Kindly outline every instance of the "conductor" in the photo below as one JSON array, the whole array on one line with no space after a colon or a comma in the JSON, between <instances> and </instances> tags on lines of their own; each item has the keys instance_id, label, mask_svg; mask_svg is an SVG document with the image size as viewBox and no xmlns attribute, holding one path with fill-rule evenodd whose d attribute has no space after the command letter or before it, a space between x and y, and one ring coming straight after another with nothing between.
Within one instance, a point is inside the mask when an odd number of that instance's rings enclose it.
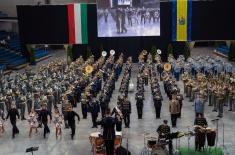
<instances>
[{"instance_id":1,"label":"conductor","mask_svg":"<svg viewBox=\"0 0 235 155\"><path fill-rule=\"evenodd\" d=\"M115 133L115 127L116 123L115 118L114 119L111 115L111 110L108 108L106 112L106 116L99 122L97 123L103 127L103 138L105 142L106 151L106 155L114 155L114 149Z\"/></svg>"}]
</instances>

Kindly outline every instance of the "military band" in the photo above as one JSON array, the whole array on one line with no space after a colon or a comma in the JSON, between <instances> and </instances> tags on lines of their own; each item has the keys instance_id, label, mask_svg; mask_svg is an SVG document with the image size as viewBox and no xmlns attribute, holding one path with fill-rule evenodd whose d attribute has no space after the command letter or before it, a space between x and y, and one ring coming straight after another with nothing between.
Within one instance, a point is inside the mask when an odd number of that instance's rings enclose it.
<instances>
[{"instance_id":1,"label":"military band","mask_svg":"<svg viewBox=\"0 0 235 155\"><path fill-rule=\"evenodd\" d=\"M9 116L13 127L12 138L20 132L16 125L17 117L24 121L26 117L25 113L28 113L28 120L30 125L29 136L32 137L32 131L44 126L44 139L50 131L48 124L48 116L54 121L56 132L56 139L62 132L62 122L64 122L66 128L71 128L71 139L73 139L75 134L76 125L74 117L80 118L75 109L77 106L82 112L82 118L87 119L91 114L92 128L97 128L99 123L99 116L103 121L114 114L114 121L116 125L116 131L122 131L122 127L123 121L126 128L130 128L130 116L135 110L139 119L150 116L145 115L144 105L148 103L146 103L145 89L151 89L151 97L150 101L155 110L157 120L166 116L161 114L163 105L167 104L172 127L177 128L177 118L184 117L184 102L185 98L191 102L193 106L191 110L195 112L195 125L206 127L207 125L204 112L205 106L210 106L211 110L218 113L218 117L222 117L227 105L230 111L235 111L235 74L233 74L229 64L224 64L219 60L208 57L190 58L186 60L181 56L177 59L170 55L166 64L162 62L160 54L156 54L154 60L152 55L142 51L139 58L136 89L136 93L131 93L130 89L132 82L132 58L128 57L125 66L122 53L116 61L113 55L107 58L102 56L95 62L93 55L85 61L81 57L67 66L63 60L57 60L41 66L37 74L28 68L26 69L24 74L18 74L2 77L2 88L0 94L0 124L4 118L4 113L8 111L7 119ZM164 123L158 127L159 139L170 133L170 127L164 119ZM113 94L114 90L118 90L118 96L114 103L110 103L113 99ZM134 94L136 110L132 109L134 104L129 100ZM116 88L116 82L122 74L120 87ZM180 78L183 83L183 90L180 90L179 83ZM201 147L196 139L196 149L200 150ZM161 91L161 84L163 84L165 93ZM114 105L112 112L110 110L110 104ZM165 94L169 99L163 100ZM172 151L172 143L170 146L169 151Z\"/></svg>"}]
</instances>

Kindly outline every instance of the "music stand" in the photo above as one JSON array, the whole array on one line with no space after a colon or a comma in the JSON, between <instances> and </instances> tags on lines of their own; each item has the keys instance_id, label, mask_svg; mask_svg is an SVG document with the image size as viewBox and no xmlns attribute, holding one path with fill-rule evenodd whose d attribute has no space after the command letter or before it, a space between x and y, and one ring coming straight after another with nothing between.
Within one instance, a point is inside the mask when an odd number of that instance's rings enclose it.
<instances>
[{"instance_id":1,"label":"music stand","mask_svg":"<svg viewBox=\"0 0 235 155\"><path fill-rule=\"evenodd\" d=\"M26 153L31 152L32 154L33 155L34 150L35 151L38 151L39 147L31 147L26 149Z\"/></svg>"}]
</instances>

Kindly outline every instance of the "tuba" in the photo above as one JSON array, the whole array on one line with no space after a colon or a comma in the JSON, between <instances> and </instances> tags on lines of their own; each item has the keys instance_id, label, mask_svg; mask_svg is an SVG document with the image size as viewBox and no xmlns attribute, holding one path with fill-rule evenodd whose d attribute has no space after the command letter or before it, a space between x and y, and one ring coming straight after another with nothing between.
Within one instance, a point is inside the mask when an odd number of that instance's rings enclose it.
<instances>
[{"instance_id":1,"label":"tuba","mask_svg":"<svg viewBox=\"0 0 235 155\"><path fill-rule=\"evenodd\" d=\"M144 56L148 54L147 50L143 50L142 52Z\"/></svg>"},{"instance_id":2,"label":"tuba","mask_svg":"<svg viewBox=\"0 0 235 155\"><path fill-rule=\"evenodd\" d=\"M164 70L168 72L171 70L171 64L169 63L165 63L164 66Z\"/></svg>"},{"instance_id":3,"label":"tuba","mask_svg":"<svg viewBox=\"0 0 235 155\"><path fill-rule=\"evenodd\" d=\"M87 65L85 68L85 73L88 74L89 74L93 72L93 67L91 65Z\"/></svg>"}]
</instances>

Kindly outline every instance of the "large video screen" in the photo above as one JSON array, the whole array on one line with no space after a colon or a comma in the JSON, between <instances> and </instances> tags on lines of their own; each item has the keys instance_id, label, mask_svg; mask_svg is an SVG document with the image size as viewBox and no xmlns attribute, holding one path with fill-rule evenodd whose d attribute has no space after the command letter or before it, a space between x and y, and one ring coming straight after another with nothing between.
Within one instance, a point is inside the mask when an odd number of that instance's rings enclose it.
<instances>
[{"instance_id":1,"label":"large video screen","mask_svg":"<svg viewBox=\"0 0 235 155\"><path fill-rule=\"evenodd\" d=\"M143 36L160 36L160 0L97 0L97 17L98 33L98 37L122 37Z\"/></svg>"}]
</instances>

